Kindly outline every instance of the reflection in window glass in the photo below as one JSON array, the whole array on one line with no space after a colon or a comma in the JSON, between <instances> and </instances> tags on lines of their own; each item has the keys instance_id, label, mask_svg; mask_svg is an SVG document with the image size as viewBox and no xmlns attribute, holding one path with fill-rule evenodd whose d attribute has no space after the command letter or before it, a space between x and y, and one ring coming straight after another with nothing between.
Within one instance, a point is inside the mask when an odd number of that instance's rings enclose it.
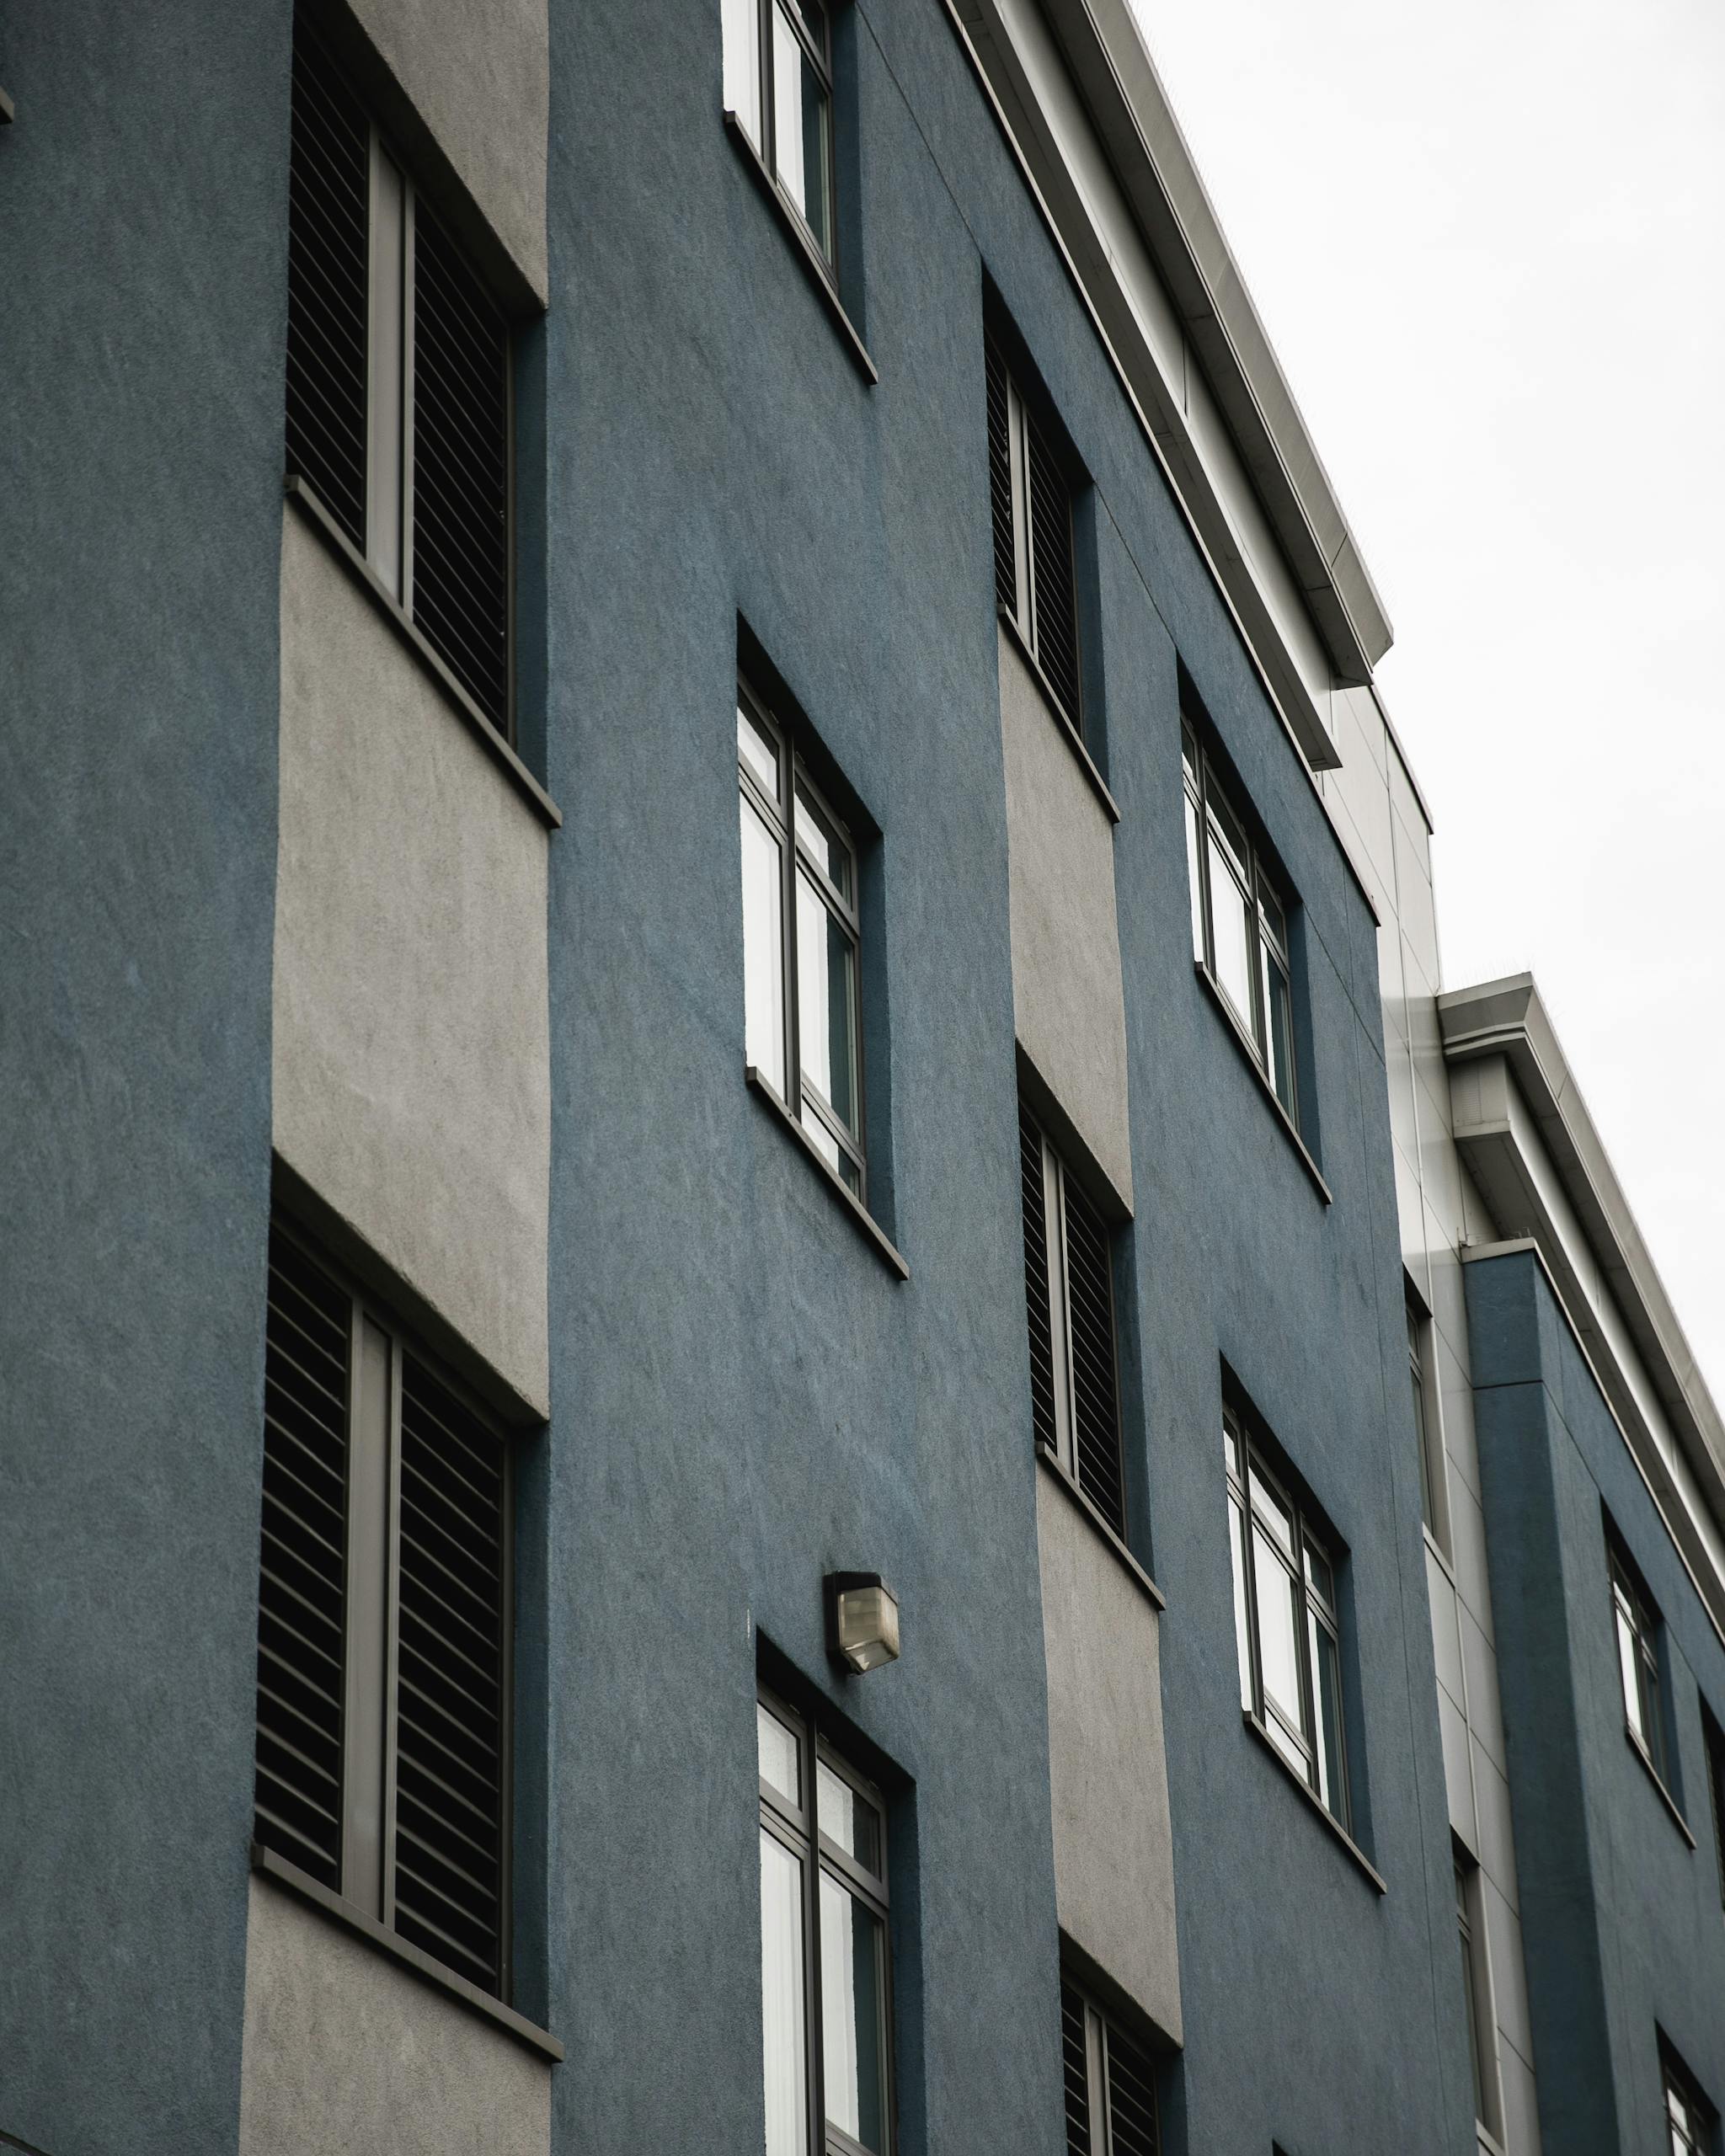
<instances>
[{"instance_id":1,"label":"reflection in window glass","mask_svg":"<svg viewBox=\"0 0 1725 2156\"><path fill-rule=\"evenodd\" d=\"M1296 1730L1302 1726L1298 1595L1295 1581L1281 1563L1270 1541L1255 1527L1252 1539L1258 1596L1259 1662L1263 1692Z\"/></svg>"},{"instance_id":2,"label":"reflection in window glass","mask_svg":"<svg viewBox=\"0 0 1725 2156\"><path fill-rule=\"evenodd\" d=\"M1232 1567L1235 1611L1242 1707L1249 1712L1254 1705L1254 1692L1251 1655L1251 1639L1247 1604L1247 1591L1243 1542L1243 1514L1239 1502L1230 1498L1231 1551Z\"/></svg>"},{"instance_id":3,"label":"reflection in window glass","mask_svg":"<svg viewBox=\"0 0 1725 2156\"><path fill-rule=\"evenodd\" d=\"M823 1761L818 1766L818 1807L820 1831L868 1872L878 1876L881 1865L879 1814L872 1803Z\"/></svg>"},{"instance_id":4,"label":"reflection in window glass","mask_svg":"<svg viewBox=\"0 0 1725 2156\"><path fill-rule=\"evenodd\" d=\"M1319 1796L1327 1809L1338 1815L1341 1808L1341 1783L1342 1736L1338 1657L1335 1637L1314 1609L1308 1609L1308 1633L1316 1711L1316 1759Z\"/></svg>"},{"instance_id":5,"label":"reflection in window glass","mask_svg":"<svg viewBox=\"0 0 1725 2156\"><path fill-rule=\"evenodd\" d=\"M1203 907L1201 810L1195 797L1188 792L1186 797L1185 832L1187 846L1194 957L1196 961L1204 963L1206 956Z\"/></svg>"},{"instance_id":6,"label":"reflection in window glass","mask_svg":"<svg viewBox=\"0 0 1725 2156\"><path fill-rule=\"evenodd\" d=\"M734 114L757 150L761 147L760 88L759 0L723 0L724 93L725 108Z\"/></svg>"},{"instance_id":7,"label":"reflection in window glass","mask_svg":"<svg viewBox=\"0 0 1725 2156\"><path fill-rule=\"evenodd\" d=\"M855 966L850 935L829 910L808 875L799 870L798 878L798 1027L804 1078L836 1113L854 1138L857 1135L854 1064Z\"/></svg>"},{"instance_id":8,"label":"reflection in window glass","mask_svg":"<svg viewBox=\"0 0 1725 2156\"><path fill-rule=\"evenodd\" d=\"M759 1774L794 1808L800 1809L801 1799L799 1748L795 1734L766 1707L757 1701L757 1746Z\"/></svg>"},{"instance_id":9,"label":"reflection in window glass","mask_svg":"<svg viewBox=\"0 0 1725 2156\"><path fill-rule=\"evenodd\" d=\"M882 1928L879 1921L827 1872L820 1881L821 1967L825 2110L829 2121L871 2152L884 2148L884 2093L881 2037L884 2004Z\"/></svg>"},{"instance_id":10,"label":"reflection in window glass","mask_svg":"<svg viewBox=\"0 0 1725 2156\"><path fill-rule=\"evenodd\" d=\"M740 705L738 711L738 740L740 760L761 787L768 800L776 803L779 798L779 756L777 744L749 712Z\"/></svg>"},{"instance_id":11,"label":"reflection in window glass","mask_svg":"<svg viewBox=\"0 0 1725 2156\"><path fill-rule=\"evenodd\" d=\"M781 847L745 794L741 802L742 880L745 947L745 1043L747 1058L782 1096L785 1089L783 1017L782 868Z\"/></svg>"},{"instance_id":12,"label":"reflection in window glass","mask_svg":"<svg viewBox=\"0 0 1725 2156\"><path fill-rule=\"evenodd\" d=\"M1250 1030L1253 1022L1251 905L1228 865L1226 857L1212 830L1209 848L1213 950L1212 963L1215 977L1244 1025Z\"/></svg>"},{"instance_id":13,"label":"reflection in window glass","mask_svg":"<svg viewBox=\"0 0 1725 2156\"><path fill-rule=\"evenodd\" d=\"M803 2156L807 2148L807 2073L803 1916L803 1862L775 1837L763 1829L761 1833L763 2026L766 2156Z\"/></svg>"},{"instance_id":14,"label":"reflection in window glass","mask_svg":"<svg viewBox=\"0 0 1725 2156\"><path fill-rule=\"evenodd\" d=\"M830 195L830 97L825 83L782 3L773 8L774 150L777 176L823 255L831 259L832 243Z\"/></svg>"}]
</instances>

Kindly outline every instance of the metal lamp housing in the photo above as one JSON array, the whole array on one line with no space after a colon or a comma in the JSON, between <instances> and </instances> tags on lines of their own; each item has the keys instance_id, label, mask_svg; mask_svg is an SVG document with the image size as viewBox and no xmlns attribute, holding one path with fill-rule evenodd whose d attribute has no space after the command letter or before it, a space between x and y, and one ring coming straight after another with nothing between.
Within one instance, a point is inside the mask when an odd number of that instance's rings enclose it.
<instances>
[{"instance_id":1,"label":"metal lamp housing","mask_svg":"<svg viewBox=\"0 0 1725 2156\"><path fill-rule=\"evenodd\" d=\"M853 1673L861 1675L898 1659L900 1652L900 1610L896 1598L876 1573L830 1573L826 1580L827 1625L829 1650Z\"/></svg>"}]
</instances>

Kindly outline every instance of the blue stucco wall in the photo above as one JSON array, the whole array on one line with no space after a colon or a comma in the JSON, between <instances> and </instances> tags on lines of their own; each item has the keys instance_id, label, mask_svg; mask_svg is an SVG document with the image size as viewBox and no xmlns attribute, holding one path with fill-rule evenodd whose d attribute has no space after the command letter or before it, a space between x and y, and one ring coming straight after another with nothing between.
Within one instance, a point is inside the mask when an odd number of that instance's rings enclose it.
<instances>
[{"instance_id":1,"label":"blue stucco wall","mask_svg":"<svg viewBox=\"0 0 1725 2156\"><path fill-rule=\"evenodd\" d=\"M287 135L288 0L162 0L147 8L62 0L0 8L0 77L19 109L0 147L0 2130L61 2156L165 2156L232 2147L238 2105L253 1720L269 1093Z\"/></svg>"},{"instance_id":2,"label":"blue stucco wall","mask_svg":"<svg viewBox=\"0 0 1725 2156\"><path fill-rule=\"evenodd\" d=\"M1013 313L1103 499L1098 517L1109 778L1124 813L1117 842L1139 1209L1131 1246L1162 1629L1188 2040L1188 2146L1459 2150L1470 2144L1466 2066L1405 1352L1373 925L1294 750L1265 702L943 12L932 0L874 0L854 14L861 200L854 215L877 388L867 389L721 126L718 8L679 10L642 36L637 10L553 0L548 777L569 819L553 852L551 2014L572 2050L554 2100L567 2146L672 2146L698 2115L715 2147L750 2147L759 2131L750 1700L755 1631L831 1690L820 1650L818 1581L829 1565L881 1569L904 1598L905 1658L844 1700L867 1734L915 1779L921 2006L901 2017L907 2149L1053 2151L1060 2145L1052 1900L1012 1069L1005 827L988 519L980 321L985 272ZM734 625L740 612L781 670L882 831L896 1236L912 1267L895 1285L742 1083L742 958L734 798ZM1250 1388L1352 1549L1358 1769L1382 1899L1240 1726L1219 1423L1225 1356ZM1192 672L1307 910L1310 997L1324 1166L1337 1202L1326 1209L1191 972L1182 835L1176 653Z\"/></svg>"},{"instance_id":3,"label":"blue stucco wall","mask_svg":"<svg viewBox=\"0 0 1725 2156\"><path fill-rule=\"evenodd\" d=\"M1663 2150L1658 2031L1664 2030L1715 2105L1725 2096L1725 1928L1701 1718L1703 1695L1717 1716L1725 1705L1725 1652L1537 1260L1530 1251L1484 1260L1465 1269L1477 1427L1542 2132L1549 2148L1650 2156ZM1674 1795L1697 1845L1685 1840L1626 1733L1603 1524L1606 1511L1643 1577L1665 1623Z\"/></svg>"}]
</instances>

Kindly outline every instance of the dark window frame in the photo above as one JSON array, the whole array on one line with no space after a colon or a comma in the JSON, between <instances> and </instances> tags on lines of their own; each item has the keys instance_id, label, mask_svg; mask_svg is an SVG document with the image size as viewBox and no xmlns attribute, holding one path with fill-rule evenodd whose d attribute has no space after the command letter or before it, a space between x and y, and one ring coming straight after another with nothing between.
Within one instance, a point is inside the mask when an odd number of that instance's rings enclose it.
<instances>
[{"instance_id":1,"label":"dark window frame","mask_svg":"<svg viewBox=\"0 0 1725 2156\"><path fill-rule=\"evenodd\" d=\"M1028 656L1055 709L1087 752L1084 673L1086 659L1080 599L1076 490L1044 397L1025 386L1027 377L994 328L985 331L985 373L996 609Z\"/></svg>"},{"instance_id":2,"label":"dark window frame","mask_svg":"<svg viewBox=\"0 0 1725 2156\"><path fill-rule=\"evenodd\" d=\"M1716 2111L1670 2045L1661 2037L1659 2043L1664 2137L1672 2156L1712 2156L1716 2146Z\"/></svg>"},{"instance_id":3,"label":"dark window frame","mask_svg":"<svg viewBox=\"0 0 1725 2156\"><path fill-rule=\"evenodd\" d=\"M366 166L363 385L360 392L364 466L359 511L332 498L287 445L285 472L289 485L306 491L350 545L367 571L447 670L473 709L511 750L517 746L517 515L516 334L510 316L419 180L414 165L352 83L339 56L300 6L293 32L296 100L302 75L318 95L335 94L364 130ZM418 320L422 219L433 278L450 272L458 285L449 314L467 307L499 340L499 378L493 386L500 403L503 616L500 692L494 698L449 625L457 614L475 620L451 565L444 600L429 611L415 603L420 536L419 446L430 422L421 420ZM399 355L387 395L380 399L376 336L380 305L398 311ZM391 275L379 245L392 173L399 185L399 255ZM290 286L308 287L312 279L297 253L298 227L290 210ZM303 328L290 304L290 355L299 337L321 334L315 322ZM289 435L294 431L293 367L290 364Z\"/></svg>"},{"instance_id":4,"label":"dark window frame","mask_svg":"<svg viewBox=\"0 0 1725 2156\"><path fill-rule=\"evenodd\" d=\"M1204 728L1195 717L1182 709L1183 786L1194 958L1236 1022L1270 1090L1296 1134L1301 1126L1297 1006L1295 991L1292 924L1298 903L1284 897L1281 876L1268 861L1250 823L1236 807L1234 790L1206 745ZM1238 894L1250 903L1247 931L1250 1010L1242 1012L1216 963L1215 896L1211 873L1211 849L1217 846L1234 866L1226 869ZM1284 1039L1281 1083L1279 1080L1268 969L1279 972ZM1244 872L1246 888L1234 867Z\"/></svg>"},{"instance_id":5,"label":"dark window frame","mask_svg":"<svg viewBox=\"0 0 1725 2156\"><path fill-rule=\"evenodd\" d=\"M1127 2035L1118 2020L1063 1969L1060 1982L1062 2060L1068 2156L1158 2156L1162 2145L1158 2084L1162 2063L1154 2049Z\"/></svg>"},{"instance_id":6,"label":"dark window frame","mask_svg":"<svg viewBox=\"0 0 1725 2156\"><path fill-rule=\"evenodd\" d=\"M752 1065L757 1081L774 1093L795 1123L807 1133L809 1112L841 1155L839 1163L826 1162L866 1212L868 1206L868 1104L862 991L862 849L850 821L838 814L802 750L800 723L776 709L740 669L737 686L738 706L772 739L777 751L780 798L770 797L740 749L737 758L739 790L743 801L761 818L778 845L780 876L781 1053L785 1076L782 1093L772 1087L770 1073ZM798 953L797 880L799 869L806 870L827 913L848 937L852 951L851 1014L856 1101L856 1130L846 1129L841 1114L804 1075ZM805 793L848 851L852 890L847 898L806 844L796 805L798 792ZM856 1175L854 1186L843 1171L847 1160ZM811 1144L820 1149L819 1136L808 1132Z\"/></svg>"},{"instance_id":7,"label":"dark window frame","mask_svg":"<svg viewBox=\"0 0 1725 2156\"><path fill-rule=\"evenodd\" d=\"M1606 1534L1607 1568L1610 1594L1614 1658L1626 1733L1664 1791L1674 1801L1669 1774L1669 1751L1666 1726L1666 1703L1662 1653L1663 1617L1616 1529L1608 1523ZM1626 1656L1633 1665L1634 1700L1630 1697L1631 1672L1625 1668Z\"/></svg>"},{"instance_id":8,"label":"dark window frame","mask_svg":"<svg viewBox=\"0 0 1725 2156\"><path fill-rule=\"evenodd\" d=\"M270 1223L270 1271L280 1249L346 1307L340 1593L341 1697L338 1740L339 1838L333 1861L319 1862L302 1838L254 1799L253 1840L318 1892L451 1972L465 1985L508 2006L513 1988L516 1444L498 1418L385 1299L375 1295L295 1219L276 1210ZM498 1451L496 1956L489 1972L456 1940L454 1956L430 1940L427 1920L402 1908L400 1800L403 1401L416 1383L441 1392ZM260 1579L258 1742L265 1742L266 1667L273 1657L263 1636L287 1605ZM292 1460L270 1444L267 1383L262 1572L270 1572L270 1477L293 1471ZM365 1399L368 1367L382 1376L383 1428L377 1429L377 1401ZM361 1625L355 1611L368 1607L379 1612L379 1625ZM272 1732L282 1726L279 1703L269 1716ZM282 1353L272 1337L265 1360Z\"/></svg>"},{"instance_id":9,"label":"dark window frame","mask_svg":"<svg viewBox=\"0 0 1725 2156\"><path fill-rule=\"evenodd\" d=\"M1717 1879L1722 1907L1725 1908L1725 1732L1704 1699L1701 1710L1704 1749L1706 1759Z\"/></svg>"},{"instance_id":10,"label":"dark window frame","mask_svg":"<svg viewBox=\"0 0 1725 2156\"><path fill-rule=\"evenodd\" d=\"M1463 1988L1477 2121L1494 2137L1502 2132L1502 2117L1493 2001L1485 1933L1480 1866L1459 1838L1452 1835L1452 1861Z\"/></svg>"},{"instance_id":11,"label":"dark window frame","mask_svg":"<svg viewBox=\"0 0 1725 2156\"><path fill-rule=\"evenodd\" d=\"M812 34L798 0L740 0L753 14L756 34L751 82L759 127L751 132L746 115L730 105L727 109L759 158L779 202L807 242L814 264L825 277L836 297L839 291L840 227L837 142L838 107L832 19L834 0L806 0L820 15L820 35ZM781 15L819 84L825 105L824 187L831 229L825 244L781 175L777 139L775 21Z\"/></svg>"},{"instance_id":12,"label":"dark window frame","mask_svg":"<svg viewBox=\"0 0 1725 2156\"><path fill-rule=\"evenodd\" d=\"M1440 1413L1432 1381L1436 1347L1435 1323L1409 1278L1403 1277L1411 1395L1413 1408L1423 1525L1447 1563L1451 1555L1447 1472Z\"/></svg>"},{"instance_id":13,"label":"dark window frame","mask_svg":"<svg viewBox=\"0 0 1725 2156\"><path fill-rule=\"evenodd\" d=\"M1346 1678L1339 1595L1340 1562L1328 1525L1318 1519L1288 1476L1271 1462L1240 1410L1227 1403L1224 1408L1225 1460L1242 1707L1296 1779L1345 1834L1352 1835L1352 1805L1345 1706ZM1297 1729L1267 1688L1263 1677L1255 1518L1264 1521L1274 1561L1292 1589L1300 1724ZM1334 1759L1330 1764L1336 1801L1324 1794L1322 1712L1310 1635L1313 1625L1327 1635L1334 1660ZM1254 1484L1285 1509L1295 1557L1279 1546L1271 1511L1254 1502ZM1328 1572L1331 1585L1327 1596L1315 1575L1314 1558Z\"/></svg>"},{"instance_id":14,"label":"dark window frame","mask_svg":"<svg viewBox=\"0 0 1725 2156\"><path fill-rule=\"evenodd\" d=\"M805 2150L821 2150L825 2156L891 2156L898 2143L888 1807L884 1792L849 1760L824 1715L794 1706L762 1679L756 1685L757 1715L761 1709L796 1738L802 1802L795 1804L758 1771L759 1827L797 1858L800 1867L804 1995L803 2025L807 2118ZM820 1888L823 1874L859 1902L880 1924L881 1961L878 2036L883 2071L883 2148L874 2152L827 2118L825 2096L825 2046L823 2015ZM881 1868L875 1875L852 1856L821 1828L818 1770L823 1764L873 1809L877 1820Z\"/></svg>"}]
</instances>

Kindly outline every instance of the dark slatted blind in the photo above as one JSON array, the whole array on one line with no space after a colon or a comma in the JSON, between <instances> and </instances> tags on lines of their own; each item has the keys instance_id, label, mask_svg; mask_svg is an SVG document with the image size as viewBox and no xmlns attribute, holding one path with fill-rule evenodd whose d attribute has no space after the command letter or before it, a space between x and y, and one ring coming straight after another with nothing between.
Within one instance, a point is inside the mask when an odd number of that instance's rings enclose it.
<instances>
[{"instance_id":1,"label":"dark slatted blind","mask_svg":"<svg viewBox=\"0 0 1725 2156\"><path fill-rule=\"evenodd\" d=\"M1061 1988L1062 2062L1068 2156L1092 2156L1087 2053L1085 2007L1080 1997L1065 1984Z\"/></svg>"},{"instance_id":2,"label":"dark slatted blind","mask_svg":"<svg viewBox=\"0 0 1725 2156\"><path fill-rule=\"evenodd\" d=\"M1109 2156L1158 2156L1160 2144L1153 2062L1148 2054L1125 2041L1110 2024L1107 2041L1107 2073L1110 2133Z\"/></svg>"},{"instance_id":3,"label":"dark slatted blind","mask_svg":"<svg viewBox=\"0 0 1725 2156\"><path fill-rule=\"evenodd\" d=\"M509 338L502 318L419 196L415 207L413 615L419 627L483 712L507 739L510 730L509 667Z\"/></svg>"},{"instance_id":4,"label":"dark slatted blind","mask_svg":"<svg viewBox=\"0 0 1725 2156\"><path fill-rule=\"evenodd\" d=\"M277 1232L270 1237L267 1316L255 1806L257 1838L334 1890L340 1884L344 1676L344 1622L350 1305L347 1298L291 1241Z\"/></svg>"},{"instance_id":5,"label":"dark slatted blind","mask_svg":"<svg viewBox=\"0 0 1725 2156\"><path fill-rule=\"evenodd\" d=\"M1034 600L1035 643L1038 659L1075 727L1081 723L1071 492L1042 429L1026 410L1027 461L1030 502L1030 549Z\"/></svg>"},{"instance_id":6,"label":"dark slatted blind","mask_svg":"<svg viewBox=\"0 0 1725 2156\"><path fill-rule=\"evenodd\" d=\"M1065 1246L1072 1367L1075 1453L1079 1483L1118 1534L1124 1534L1124 1507L1120 1452L1109 1238L1104 1222L1070 1176L1064 1176Z\"/></svg>"},{"instance_id":7,"label":"dark slatted blind","mask_svg":"<svg viewBox=\"0 0 1725 2156\"><path fill-rule=\"evenodd\" d=\"M314 35L296 26L292 62L286 447L287 470L307 479L354 545L363 552L366 544L369 129L366 119Z\"/></svg>"},{"instance_id":8,"label":"dark slatted blind","mask_svg":"<svg viewBox=\"0 0 1725 2156\"><path fill-rule=\"evenodd\" d=\"M507 1668L505 1457L498 1440L411 1353L404 1358L401 1406L395 1924L398 1931L489 1991L499 1989L505 1955L503 1928L506 1787L505 1758Z\"/></svg>"},{"instance_id":9,"label":"dark slatted blind","mask_svg":"<svg viewBox=\"0 0 1725 2156\"><path fill-rule=\"evenodd\" d=\"M1016 619L1017 592L1007 369L992 340L985 343L985 376L990 482L997 604Z\"/></svg>"},{"instance_id":10,"label":"dark slatted blind","mask_svg":"<svg viewBox=\"0 0 1725 2156\"><path fill-rule=\"evenodd\" d=\"M1057 1443L1046 1225L1046 1206L1041 1133L1020 1103L1020 1131L1026 1293L1031 1369L1033 1434L1037 1442L1052 1450Z\"/></svg>"}]
</instances>

